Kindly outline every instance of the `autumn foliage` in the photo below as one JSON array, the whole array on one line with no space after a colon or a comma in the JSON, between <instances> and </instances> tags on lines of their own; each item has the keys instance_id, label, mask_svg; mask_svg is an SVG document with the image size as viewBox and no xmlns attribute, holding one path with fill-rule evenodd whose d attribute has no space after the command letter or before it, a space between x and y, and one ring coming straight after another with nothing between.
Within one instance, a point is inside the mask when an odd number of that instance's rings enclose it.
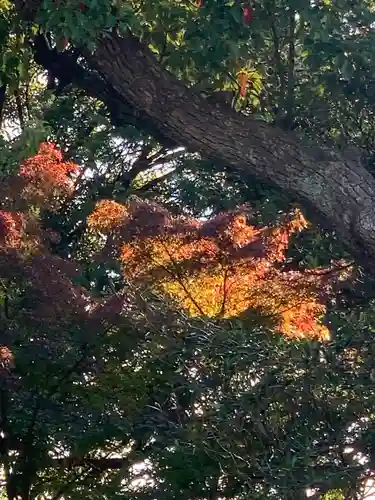
<instances>
[{"instance_id":1,"label":"autumn foliage","mask_svg":"<svg viewBox=\"0 0 375 500\"><path fill-rule=\"evenodd\" d=\"M59 240L60 235L49 228L43 226L42 215L44 210L54 211L73 194L75 187L71 174L79 172L78 165L63 161L61 153L53 144L42 144L37 154L23 163L17 173L11 178L4 180L2 186L2 199L3 207L0 211L0 300L8 302L9 296L21 294L22 300L19 304L17 299L11 307L16 311L19 324L34 328L37 333L33 339L34 344L46 347L57 356L68 348L72 324L91 339L94 324L96 335L108 328L108 322L114 324L121 319L122 297L117 295L103 300L91 296L89 291L75 281L83 274L79 264L72 259L61 258L52 252L51 244ZM0 370L12 367L10 355L13 351L15 334L8 335L4 326L0 347ZM0 318L0 329L3 319L7 326L8 316ZM51 356L47 362L56 363L56 357ZM22 337L22 330L16 333Z\"/></svg>"},{"instance_id":2,"label":"autumn foliage","mask_svg":"<svg viewBox=\"0 0 375 500\"><path fill-rule=\"evenodd\" d=\"M51 143L42 143L37 154L22 163L18 172L2 181L1 188L0 225L0 247L6 249L13 248L34 250L43 248L43 242L57 240L60 236L47 229L42 231L36 214L42 210L56 210L66 198L74 193L75 182L71 175L78 175L79 167L73 163L64 161L61 152Z\"/></svg>"},{"instance_id":3,"label":"autumn foliage","mask_svg":"<svg viewBox=\"0 0 375 500\"><path fill-rule=\"evenodd\" d=\"M88 219L90 229L106 235L106 241L100 258L117 257L122 263L125 276L132 282L152 287L183 307L189 315L228 318L241 317L245 319L255 312L261 317L270 319L277 330L292 338L329 338L328 329L319 322L325 310L323 297L341 276L333 270L320 270L312 272L284 271L282 267L290 237L294 232L301 231L307 224L301 213L297 210L285 217L283 223L273 227L257 227L248 222L245 210L222 214L205 221L189 218L171 216L166 210L154 203L133 199L125 207L113 201L101 201Z\"/></svg>"},{"instance_id":4,"label":"autumn foliage","mask_svg":"<svg viewBox=\"0 0 375 500\"><path fill-rule=\"evenodd\" d=\"M282 222L270 227L260 227L253 223L248 209L244 207L230 213L223 213L206 220L173 216L160 205L133 197L125 206L111 200L101 200L87 219L88 229L103 246L94 258L105 262L116 258L122 265L124 276L131 284L147 288L162 294L189 315L216 318L239 318L246 321L265 319L276 330L292 338L329 338L328 329L320 322L325 310L325 300L332 287L342 276L339 271L323 269L311 271L286 270L284 264L291 235L304 229L307 223L302 214L297 210L285 216ZM49 243L59 240L59 235L41 226L37 216L29 207L52 210L58 207L60 202L74 193L74 180L70 174L78 174L78 166L63 160L61 152L52 144L42 144L37 154L23 163L13 180L9 184L4 199L8 208L0 211L0 241L5 276L14 265L13 272L23 273L40 291L40 304L45 296L44 316L52 318L53 314L68 315L61 308L68 307L77 314L78 303L83 316L89 300L92 311L103 305L91 299L86 291L73 285L71 279L79 273L77 264L57 258L49 252ZM11 193L10 185L20 188L21 196ZM14 263L6 267L6 258ZM60 298L55 305L51 297Z\"/></svg>"}]
</instances>

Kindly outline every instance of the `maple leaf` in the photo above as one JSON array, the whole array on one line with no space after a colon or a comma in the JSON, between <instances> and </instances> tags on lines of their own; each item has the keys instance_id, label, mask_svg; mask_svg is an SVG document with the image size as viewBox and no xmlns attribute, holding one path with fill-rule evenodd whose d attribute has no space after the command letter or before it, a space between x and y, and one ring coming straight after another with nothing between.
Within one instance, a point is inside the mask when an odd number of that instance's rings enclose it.
<instances>
[{"instance_id":1,"label":"maple leaf","mask_svg":"<svg viewBox=\"0 0 375 500\"><path fill-rule=\"evenodd\" d=\"M173 216L157 204L136 199L129 202L126 207L111 201L101 201L88 219L89 228L107 232L108 237L102 253L116 255L122 263L125 276L131 282L148 286L163 293L192 316L203 316L227 318L240 317L245 321L249 311L259 311L264 318L271 318L276 330L292 338L318 338L324 340L329 339L329 330L319 321L325 310L324 302L319 299L319 291L324 288L326 293L331 284L326 273L311 275L301 272L281 270L279 264L284 261L291 235L305 228L308 223L298 209L287 214L282 222L274 227L256 227L248 222L246 213L222 213L206 221L190 218ZM337 275L331 275L332 282L337 280Z\"/></svg>"}]
</instances>

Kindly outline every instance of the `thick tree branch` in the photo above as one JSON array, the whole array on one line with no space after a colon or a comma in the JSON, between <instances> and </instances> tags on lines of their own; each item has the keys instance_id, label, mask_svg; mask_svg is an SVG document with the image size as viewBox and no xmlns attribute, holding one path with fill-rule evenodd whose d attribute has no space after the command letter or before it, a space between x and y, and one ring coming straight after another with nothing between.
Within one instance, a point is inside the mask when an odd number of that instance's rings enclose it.
<instances>
[{"instance_id":1,"label":"thick tree branch","mask_svg":"<svg viewBox=\"0 0 375 500\"><path fill-rule=\"evenodd\" d=\"M349 249L367 267L375 271L375 180L361 164L359 158L351 153L345 156L333 151L305 144L291 133L287 133L254 119L243 116L226 107L212 107L204 100L160 67L152 53L134 37L123 39L114 33L111 37L107 37L99 41L94 55L87 54L88 63L96 68L108 85L131 106L139 110L161 134L224 165L228 165L239 174L250 174L261 180L275 185L287 192L320 215L334 229L338 232Z\"/></svg>"},{"instance_id":2,"label":"thick tree branch","mask_svg":"<svg viewBox=\"0 0 375 500\"><path fill-rule=\"evenodd\" d=\"M129 458L97 458L75 457L67 457L69 458L57 459L53 460L53 466L56 467L69 469L75 467L89 467L94 469L99 472L110 470L118 470L126 467L130 463Z\"/></svg>"},{"instance_id":3,"label":"thick tree branch","mask_svg":"<svg viewBox=\"0 0 375 500\"><path fill-rule=\"evenodd\" d=\"M71 83L76 87L83 90L87 95L104 102L110 114L112 124L117 127L127 125L132 125L149 133L167 147L173 147L176 145L170 141L166 141L164 137L159 134L147 117L133 107L101 78L96 72L87 70L78 64L76 55L69 51L61 53L54 49L50 49L44 36L40 34L36 36L34 43L34 60L49 72L49 79L58 79L61 87Z\"/></svg>"}]
</instances>

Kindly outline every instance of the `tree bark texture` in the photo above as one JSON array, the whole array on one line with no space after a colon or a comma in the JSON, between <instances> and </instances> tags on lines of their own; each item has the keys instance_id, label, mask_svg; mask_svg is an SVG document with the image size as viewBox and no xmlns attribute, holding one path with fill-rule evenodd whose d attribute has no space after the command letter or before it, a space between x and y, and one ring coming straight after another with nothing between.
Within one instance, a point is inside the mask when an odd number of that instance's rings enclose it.
<instances>
[{"instance_id":1,"label":"tree bark texture","mask_svg":"<svg viewBox=\"0 0 375 500\"><path fill-rule=\"evenodd\" d=\"M341 236L343 242L365 267L375 271L375 178L361 165L360 158L351 152L346 155L306 144L292 133L288 133L253 118L244 116L226 107L213 106L180 82L158 64L151 51L134 37L122 38L113 32L111 37L101 39L94 54L88 56L89 63L98 71L110 87L145 118L164 136L221 164L229 167L240 175L250 175L258 179L272 184L289 193L307 207L311 208Z\"/></svg>"}]
</instances>

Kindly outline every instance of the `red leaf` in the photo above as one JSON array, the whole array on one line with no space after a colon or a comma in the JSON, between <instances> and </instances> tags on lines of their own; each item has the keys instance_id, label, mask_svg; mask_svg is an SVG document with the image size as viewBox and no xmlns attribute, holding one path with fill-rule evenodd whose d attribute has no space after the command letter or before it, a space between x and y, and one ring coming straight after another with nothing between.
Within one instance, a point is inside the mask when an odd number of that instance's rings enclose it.
<instances>
[{"instance_id":1,"label":"red leaf","mask_svg":"<svg viewBox=\"0 0 375 500\"><path fill-rule=\"evenodd\" d=\"M243 23L247 25L251 23L255 18L253 9L250 7L245 7L243 10Z\"/></svg>"}]
</instances>

